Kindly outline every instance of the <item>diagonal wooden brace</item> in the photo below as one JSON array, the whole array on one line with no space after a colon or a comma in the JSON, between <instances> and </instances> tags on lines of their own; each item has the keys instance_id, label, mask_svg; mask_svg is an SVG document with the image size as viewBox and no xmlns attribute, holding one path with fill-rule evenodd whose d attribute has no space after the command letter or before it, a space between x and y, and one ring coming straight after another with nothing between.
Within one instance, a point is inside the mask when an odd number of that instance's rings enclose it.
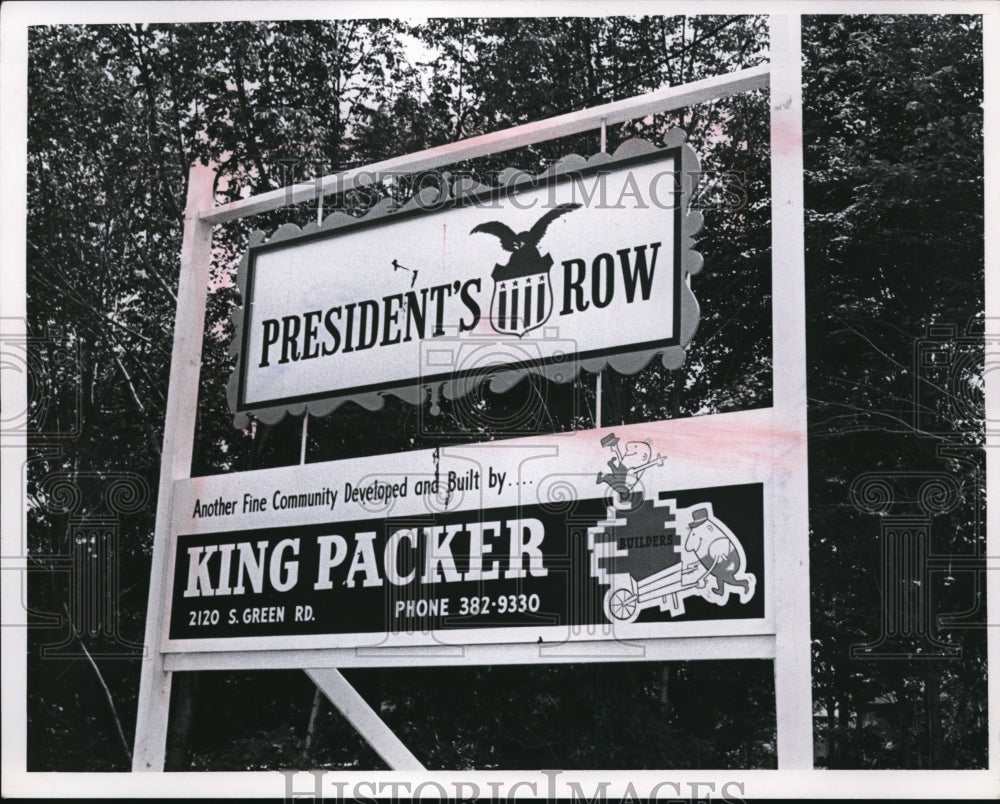
<instances>
[{"instance_id":1,"label":"diagonal wooden brace","mask_svg":"<svg viewBox=\"0 0 1000 804\"><path fill-rule=\"evenodd\" d=\"M306 673L331 702L389 766L393 770L410 770L423 771L424 767L371 707L336 668L306 669Z\"/></svg>"}]
</instances>

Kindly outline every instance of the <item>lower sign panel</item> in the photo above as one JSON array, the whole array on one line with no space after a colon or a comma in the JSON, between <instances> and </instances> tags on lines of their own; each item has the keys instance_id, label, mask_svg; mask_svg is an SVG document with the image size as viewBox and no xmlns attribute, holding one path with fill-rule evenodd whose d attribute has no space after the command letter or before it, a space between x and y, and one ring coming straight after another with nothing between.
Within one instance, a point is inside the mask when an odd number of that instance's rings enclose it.
<instances>
[{"instance_id":1,"label":"lower sign panel","mask_svg":"<svg viewBox=\"0 0 1000 804\"><path fill-rule=\"evenodd\" d=\"M183 641L184 650L221 649L231 638L252 638L271 648L271 637L310 637L320 646L328 635L340 646L371 645L379 639L409 635L413 641L460 642L459 633L492 632L505 641L534 641L556 628L571 632L622 629L618 634L639 634L645 624L663 630L663 624L759 620L764 619L764 497L761 483L693 489L613 493L596 498L386 518L372 518L177 536L168 641Z\"/></svg>"}]
</instances>

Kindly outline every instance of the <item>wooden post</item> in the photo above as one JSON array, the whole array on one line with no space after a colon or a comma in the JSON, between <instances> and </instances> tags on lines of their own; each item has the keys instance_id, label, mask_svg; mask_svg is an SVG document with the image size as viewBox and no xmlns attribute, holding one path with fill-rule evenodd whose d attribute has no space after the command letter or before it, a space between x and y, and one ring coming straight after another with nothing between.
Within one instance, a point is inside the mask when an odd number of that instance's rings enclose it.
<instances>
[{"instance_id":1,"label":"wooden post","mask_svg":"<svg viewBox=\"0 0 1000 804\"><path fill-rule=\"evenodd\" d=\"M771 488L775 509L771 517L774 560L773 572L776 638L775 677L778 768L783 769L813 769L813 734L811 672L809 546L806 387L804 234L800 15L771 16L770 21L771 72L772 267L773 370L773 420L785 435L775 434L774 443L788 442L788 448L774 454Z\"/></svg>"},{"instance_id":2,"label":"wooden post","mask_svg":"<svg viewBox=\"0 0 1000 804\"><path fill-rule=\"evenodd\" d=\"M392 770L424 771L425 768L337 669L311 669L305 671L316 685L367 741Z\"/></svg>"},{"instance_id":3,"label":"wooden post","mask_svg":"<svg viewBox=\"0 0 1000 804\"><path fill-rule=\"evenodd\" d=\"M162 771L164 766L172 674L164 668L161 650L162 622L174 482L190 476L199 384L204 323L211 256L212 225L200 217L214 207L214 168L196 165L190 169L182 248L177 307L163 443L145 635L145 651L140 682L133 762L133 771Z\"/></svg>"}]
</instances>

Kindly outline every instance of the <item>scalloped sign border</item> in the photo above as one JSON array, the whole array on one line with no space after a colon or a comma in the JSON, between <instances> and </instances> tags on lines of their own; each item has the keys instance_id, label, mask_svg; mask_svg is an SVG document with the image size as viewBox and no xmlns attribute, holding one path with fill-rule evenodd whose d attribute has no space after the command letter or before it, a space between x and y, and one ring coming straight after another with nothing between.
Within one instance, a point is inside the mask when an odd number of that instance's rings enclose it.
<instances>
[{"instance_id":1,"label":"scalloped sign border","mask_svg":"<svg viewBox=\"0 0 1000 804\"><path fill-rule=\"evenodd\" d=\"M310 223L303 228L284 223L269 238L260 230L255 231L238 270L239 287L244 303L235 313L235 334L229 351L238 358L226 390L236 428L246 428L252 416L264 423L274 424L287 414L327 416L348 400L372 411L382 408L387 393L415 405L426 401L429 393L435 407L440 395L454 400L472 391L483 376L482 367L425 376L417 370L415 376L342 390L333 386L273 397L261 402L246 401L250 340L247 311L254 306L254 266L257 255L310 241L323 241L336 249L338 237L367 228L367 236L389 241L396 222L445 214L450 210L488 202L493 205L483 212L483 217L503 218L510 209L494 206L523 192L631 166L671 159L681 179L673 207L666 212L673 216L674 306L673 332L650 348L649 341L548 357L493 366L484 380L495 393L507 391L531 373L559 383L571 381L583 370L595 373L607 367L627 376L637 373L658 356L668 370L681 366L699 321L699 306L686 280L701 270L704 259L694 248L694 238L703 226L703 215L689 209L700 162L680 128L665 133L663 148L641 139L626 140L612 155L601 153L588 158L571 154L534 177L508 167L499 177L499 189L480 185L462 189L457 198L443 195L441 191L426 189L399 208L386 199L376 205L360 219L337 210L320 223ZM493 341L509 340L514 346L522 342L517 334L506 336L495 331L489 334ZM498 241L479 233L483 247ZM387 282L397 273L388 267ZM628 331L628 322L623 322L623 337ZM474 332L464 337L474 341ZM568 213L561 220L573 219Z\"/></svg>"}]
</instances>

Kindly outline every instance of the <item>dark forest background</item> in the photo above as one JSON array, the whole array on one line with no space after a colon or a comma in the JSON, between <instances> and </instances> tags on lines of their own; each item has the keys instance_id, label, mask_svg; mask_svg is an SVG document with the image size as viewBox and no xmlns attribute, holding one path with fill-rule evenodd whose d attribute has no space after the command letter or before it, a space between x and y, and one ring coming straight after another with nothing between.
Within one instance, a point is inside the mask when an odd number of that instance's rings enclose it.
<instances>
[{"instance_id":1,"label":"dark forest background","mask_svg":"<svg viewBox=\"0 0 1000 804\"><path fill-rule=\"evenodd\" d=\"M219 202L454 140L761 63L768 58L765 17L697 17L396 20L36 27L29 35L28 290L32 440L28 470L29 573L28 770L128 770L133 736L187 173L195 160L217 164ZM887 15L803 19L813 673L818 765L835 768L978 768L986 765L983 399L982 34L978 17ZM722 768L775 766L774 684L770 661L352 671L346 675L428 768ZM767 93L753 92L608 129L609 150L634 135L656 140L669 126L682 126L702 157L705 270L693 280L703 318L684 367L672 373L655 364L631 378L604 371L602 423L630 423L766 406L771 404L769 130ZM378 768L381 762L300 672L177 674L174 695L172 769ZM590 428L596 419L593 375L563 386L532 379L498 397L484 390L467 405L443 405L440 415L390 399L378 413L348 405L308 425L308 462L501 437L512 420L520 433ZM226 403L235 268L253 230L315 219L315 207L304 205L216 229L193 471L200 475L298 463L302 419L236 430ZM508 165L536 172L568 152L592 154L600 147L596 132L457 166L484 177ZM928 569L914 574L882 550L893 518L918 506L930 529ZM926 619L900 627L883 617L883 603L902 595L924 604ZM361 215L373 199L371 193L327 199L327 207Z\"/></svg>"}]
</instances>

